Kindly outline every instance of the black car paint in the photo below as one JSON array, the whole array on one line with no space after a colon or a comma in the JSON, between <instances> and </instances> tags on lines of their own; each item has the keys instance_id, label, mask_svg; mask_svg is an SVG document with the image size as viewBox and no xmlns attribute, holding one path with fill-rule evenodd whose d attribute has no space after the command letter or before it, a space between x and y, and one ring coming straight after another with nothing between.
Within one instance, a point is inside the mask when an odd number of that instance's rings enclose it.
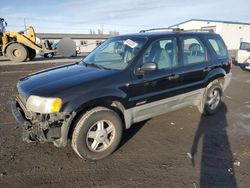
<instances>
[{"instance_id":1,"label":"black car paint","mask_svg":"<svg viewBox=\"0 0 250 188\"><path fill-rule=\"evenodd\" d=\"M69 64L42 71L28 76L20 80L18 84L18 92L22 94L25 99L23 101L27 100L30 95L35 95L47 97L60 97L64 103L60 113L70 114L68 113L77 113L89 106L101 104L106 101L118 101L122 104L124 109L128 109L138 105L152 102L204 87L212 80L225 75L229 70L228 56L217 61L216 55L213 51L211 46L207 42L206 37L219 37L219 35L213 34L172 32L170 33L148 34L149 33L124 36L116 36L123 38L130 36L137 37L143 37L147 39L145 44L129 66L123 70L106 70L91 66L87 66L82 63ZM176 38L178 47L178 56L179 66L173 69L164 69L142 75L136 73L142 62L142 55L153 41L169 37ZM205 47L207 52L207 59L204 63L185 66L183 64L182 51L179 36L184 37L188 36L193 37L198 37ZM174 79L169 79L175 75L179 75ZM70 124L68 124L66 129L69 129Z\"/></svg>"}]
</instances>

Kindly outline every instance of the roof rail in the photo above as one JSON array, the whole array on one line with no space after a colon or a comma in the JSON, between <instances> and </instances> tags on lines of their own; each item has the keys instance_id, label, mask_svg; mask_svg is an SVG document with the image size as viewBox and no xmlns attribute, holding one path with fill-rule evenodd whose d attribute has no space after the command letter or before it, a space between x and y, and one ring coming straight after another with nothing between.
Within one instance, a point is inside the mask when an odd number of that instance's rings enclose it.
<instances>
[{"instance_id":1,"label":"roof rail","mask_svg":"<svg viewBox=\"0 0 250 188\"><path fill-rule=\"evenodd\" d=\"M153 29L140 30L139 33L143 33L153 31L157 31L162 30L169 31L167 30L175 32L179 31L183 31L183 29L177 28L151 28Z\"/></svg>"},{"instance_id":2,"label":"roof rail","mask_svg":"<svg viewBox=\"0 0 250 188\"><path fill-rule=\"evenodd\" d=\"M204 29L200 28L202 29L194 29L184 30L182 31L191 32L207 32L214 33L214 30L212 29Z\"/></svg>"},{"instance_id":3,"label":"roof rail","mask_svg":"<svg viewBox=\"0 0 250 188\"><path fill-rule=\"evenodd\" d=\"M180 31L187 32L207 32L214 33L214 30L212 29L201 29L203 28L199 29L195 29L185 30L181 28L151 28L153 29L142 30L138 32L140 33L144 33L152 31L158 31L162 30L176 32L182 32Z\"/></svg>"}]
</instances>

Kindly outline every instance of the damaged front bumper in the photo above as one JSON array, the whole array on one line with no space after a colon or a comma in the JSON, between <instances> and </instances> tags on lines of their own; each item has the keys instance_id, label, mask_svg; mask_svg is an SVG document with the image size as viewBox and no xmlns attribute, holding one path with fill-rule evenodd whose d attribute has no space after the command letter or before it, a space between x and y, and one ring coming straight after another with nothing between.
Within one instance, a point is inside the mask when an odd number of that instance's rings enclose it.
<instances>
[{"instance_id":1,"label":"damaged front bumper","mask_svg":"<svg viewBox=\"0 0 250 188\"><path fill-rule=\"evenodd\" d=\"M11 106L12 113L17 122L22 126L23 133L22 136L23 140L27 142L53 142L53 144L57 147L63 147L67 145L68 135L69 129L72 121L75 115L75 113L67 113L45 114L38 114L32 113L26 110L26 109L20 100L17 99L16 101L12 101Z\"/></svg>"}]
</instances>

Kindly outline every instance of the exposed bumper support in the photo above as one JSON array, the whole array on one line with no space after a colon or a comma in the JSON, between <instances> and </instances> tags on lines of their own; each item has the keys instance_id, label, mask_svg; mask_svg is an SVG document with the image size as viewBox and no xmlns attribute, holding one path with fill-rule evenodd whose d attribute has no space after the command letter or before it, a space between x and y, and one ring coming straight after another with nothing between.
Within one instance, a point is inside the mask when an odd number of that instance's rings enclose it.
<instances>
[{"instance_id":1,"label":"exposed bumper support","mask_svg":"<svg viewBox=\"0 0 250 188\"><path fill-rule=\"evenodd\" d=\"M25 120L22 114L18 108L17 107L17 102L13 101L11 103L11 110L14 117L18 124L20 124L22 126L23 132L22 137L23 141L25 141L29 143L29 142L33 142L32 141L29 136L28 132L26 131L27 130L25 129L32 125L31 124L30 122Z\"/></svg>"},{"instance_id":2,"label":"exposed bumper support","mask_svg":"<svg viewBox=\"0 0 250 188\"><path fill-rule=\"evenodd\" d=\"M68 135L69 129L72 121L75 116L75 113L71 114L63 115L61 115L62 119L59 121L63 121L61 126L59 127L50 127L51 124L55 123L59 120L58 119L54 119L52 118L49 120L41 122L38 121L34 123L26 119L23 111L19 105L16 101L12 101L14 102L11 102L11 110L14 117L18 124L22 126L23 133L22 134L23 141L30 142L38 141L39 142L53 142L53 144L57 147L64 147L67 145Z\"/></svg>"},{"instance_id":3,"label":"exposed bumper support","mask_svg":"<svg viewBox=\"0 0 250 188\"><path fill-rule=\"evenodd\" d=\"M76 113L74 111L73 113L69 118L64 121L62 126L61 127L61 138L54 141L53 140L53 144L57 147L65 147L67 144L69 129L73 119L75 117Z\"/></svg>"}]
</instances>

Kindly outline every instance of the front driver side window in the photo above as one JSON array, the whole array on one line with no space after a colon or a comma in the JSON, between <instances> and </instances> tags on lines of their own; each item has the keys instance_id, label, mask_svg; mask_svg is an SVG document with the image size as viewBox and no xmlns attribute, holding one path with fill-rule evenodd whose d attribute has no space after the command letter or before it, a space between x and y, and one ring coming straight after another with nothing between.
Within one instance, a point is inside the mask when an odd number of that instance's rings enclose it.
<instances>
[{"instance_id":1,"label":"front driver side window","mask_svg":"<svg viewBox=\"0 0 250 188\"><path fill-rule=\"evenodd\" d=\"M164 39L162 40L156 41L152 43L146 51L143 56L143 64L145 63L152 62L156 63L158 67L158 69L166 69L170 68L175 67L178 65L177 60L177 52L176 47L177 49L176 42L174 39Z\"/></svg>"}]
</instances>

